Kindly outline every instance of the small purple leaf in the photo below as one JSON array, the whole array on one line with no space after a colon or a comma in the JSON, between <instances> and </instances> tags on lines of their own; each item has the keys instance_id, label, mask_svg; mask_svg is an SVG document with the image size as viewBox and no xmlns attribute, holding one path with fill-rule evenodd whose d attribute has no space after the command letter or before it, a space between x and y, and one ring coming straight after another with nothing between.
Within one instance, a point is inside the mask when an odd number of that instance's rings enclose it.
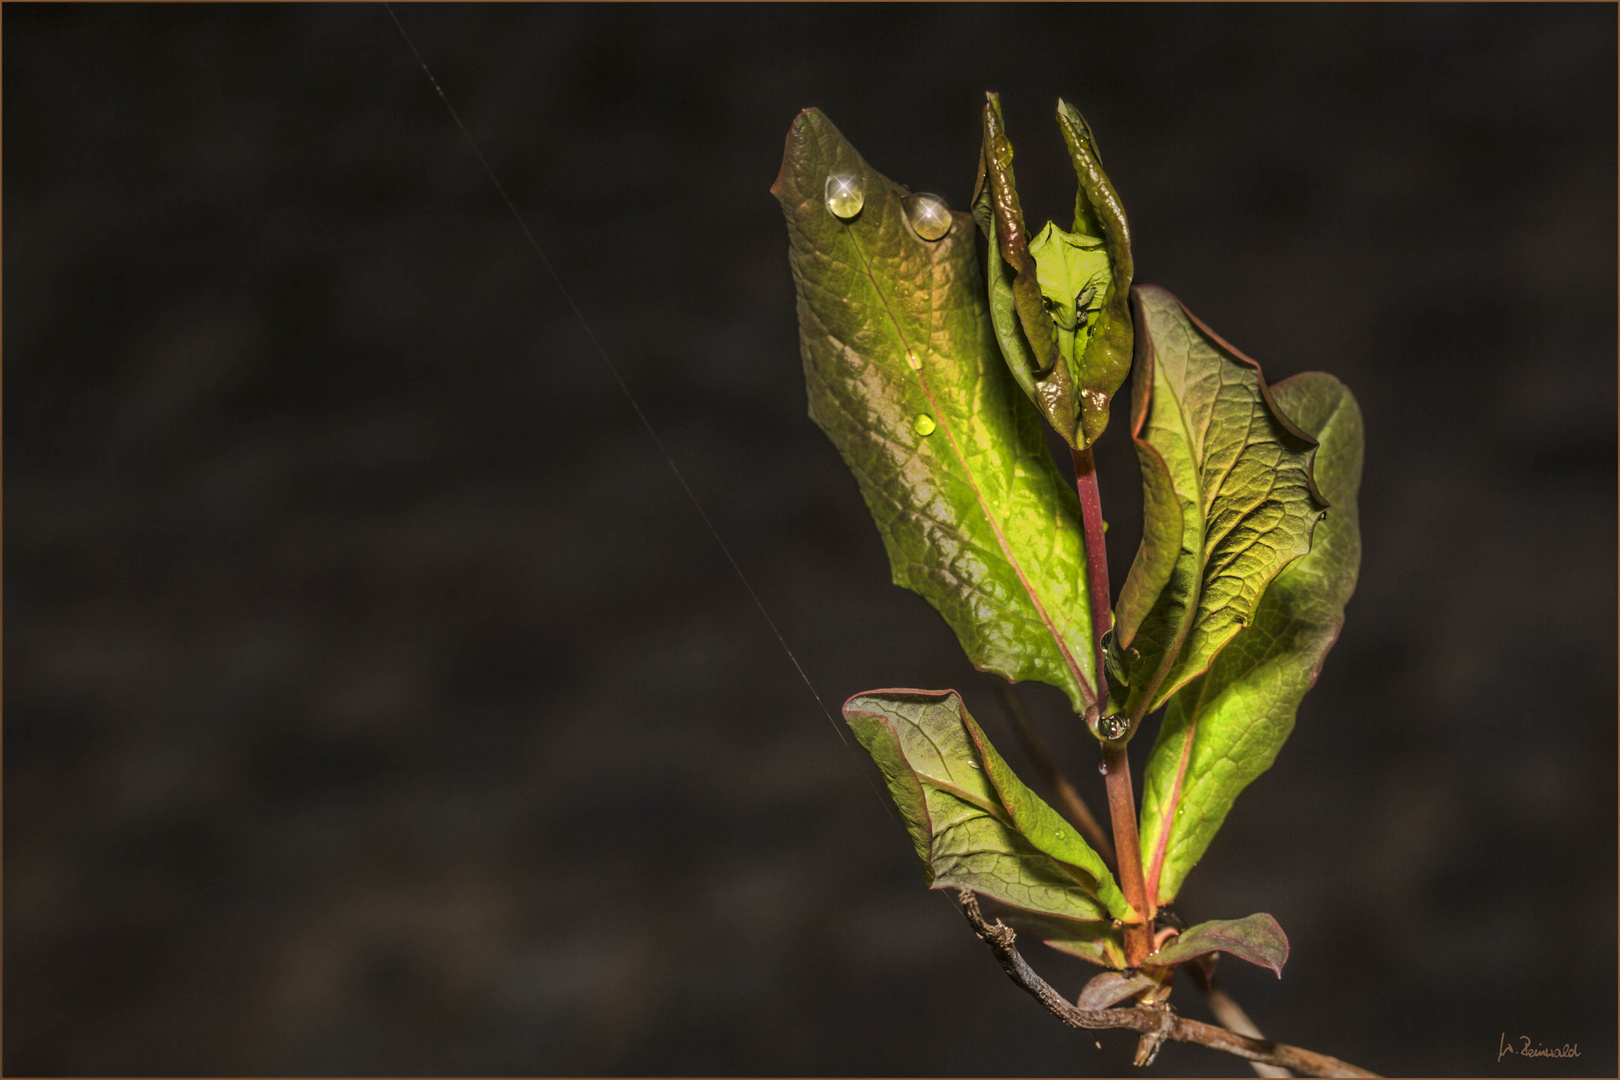
<instances>
[{"instance_id":1,"label":"small purple leaf","mask_svg":"<svg viewBox=\"0 0 1620 1080\"><path fill-rule=\"evenodd\" d=\"M1141 991L1156 985L1156 980L1141 972L1128 974L1108 970L1091 979L1082 990L1077 1001L1077 1007L1086 1010L1096 1010L1105 1009Z\"/></svg>"},{"instance_id":2,"label":"small purple leaf","mask_svg":"<svg viewBox=\"0 0 1620 1080\"><path fill-rule=\"evenodd\" d=\"M1270 969L1280 978L1289 953L1289 943L1279 924L1270 914L1258 913L1239 920L1214 920L1189 928L1143 961L1145 965L1169 966L1186 962L1214 951L1225 952L1251 963Z\"/></svg>"}]
</instances>

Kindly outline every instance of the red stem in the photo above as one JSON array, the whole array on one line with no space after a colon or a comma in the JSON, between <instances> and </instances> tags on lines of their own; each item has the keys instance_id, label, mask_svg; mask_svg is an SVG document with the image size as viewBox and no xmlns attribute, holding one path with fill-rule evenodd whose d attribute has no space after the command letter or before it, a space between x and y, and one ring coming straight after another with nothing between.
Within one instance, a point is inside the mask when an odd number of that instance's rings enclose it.
<instances>
[{"instance_id":1,"label":"red stem","mask_svg":"<svg viewBox=\"0 0 1620 1080\"><path fill-rule=\"evenodd\" d=\"M1103 521L1098 483L1091 449L1076 450L1070 449L1076 476L1076 485L1081 505L1087 565L1086 569L1093 630L1098 707L1106 713L1107 687L1103 669L1102 635L1112 626L1111 599Z\"/></svg>"},{"instance_id":2,"label":"red stem","mask_svg":"<svg viewBox=\"0 0 1620 1080\"><path fill-rule=\"evenodd\" d=\"M1124 925L1124 941L1128 964L1135 968L1152 950L1154 912L1149 902L1141 859L1135 801L1126 744L1105 742L1103 746L1107 793L1121 888L1142 921ZM1071 451L1082 512L1087 562L1086 571L1094 634L1095 673L1098 685L1098 708L1106 713L1108 693L1104 669L1102 635L1111 628L1111 594L1099 490L1092 452L1088 449Z\"/></svg>"},{"instance_id":3,"label":"red stem","mask_svg":"<svg viewBox=\"0 0 1620 1080\"><path fill-rule=\"evenodd\" d=\"M1122 892L1143 921L1124 925L1124 936L1127 964L1134 968L1153 951L1152 942L1154 911L1150 908L1141 862L1133 786L1125 744L1104 743L1104 756L1107 793Z\"/></svg>"}]
</instances>

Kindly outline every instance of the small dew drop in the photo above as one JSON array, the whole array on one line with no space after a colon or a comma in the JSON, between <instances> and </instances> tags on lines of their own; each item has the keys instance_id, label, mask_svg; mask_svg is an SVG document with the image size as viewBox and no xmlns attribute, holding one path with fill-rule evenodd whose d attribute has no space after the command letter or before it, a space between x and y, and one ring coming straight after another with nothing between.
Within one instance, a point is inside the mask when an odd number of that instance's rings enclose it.
<instances>
[{"instance_id":1,"label":"small dew drop","mask_svg":"<svg viewBox=\"0 0 1620 1080\"><path fill-rule=\"evenodd\" d=\"M1108 774L1108 768L1106 760L1099 762L1098 771L1105 776Z\"/></svg>"},{"instance_id":2,"label":"small dew drop","mask_svg":"<svg viewBox=\"0 0 1620 1080\"><path fill-rule=\"evenodd\" d=\"M853 219L864 207L864 181L862 177L854 174L833 174L828 176L825 188L825 200L830 213L842 220Z\"/></svg>"},{"instance_id":3,"label":"small dew drop","mask_svg":"<svg viewBox=\"0 0 1620 1080\"><path fill-rule=\"evenodd\" d=\"M913 349L908 348L906 351L906 359L910 367L915 370L920 370L922 366L921 360Z\"/></svg>"},{"instance_id":4,"label":"small dew drop","mask_svg":"<svg viewBox=\"0 0 1620 1080\"><path fill-rule=\"evenodd\" d=\"M1094 1039L1094 1044L1097 1050L1101 1050L1102 1048L1100 1041Z\"/></svg>"},{"instance_id":5,"label":"small dew drop","mask_svg":"<svg viewBox=\"0 0 1620 1080\"><path fill-rule=\"evenodd\" d=\"M914 429L919 435L926 436L931 435L935 431L937 426L935 421L929 414L923 413L917 416L914 421Z\"/></svg>"},{"instance_id":6,"label":"small dew drop","mask_svg":"<svg viewBox=\"0 0 1620 1080\"><path fill-rule=\"evenodd\" d=\"M925 241L936 241L948 234L952 223L949 209L944 199L936 195L918 192L903 199L903 207L906 217L914 232Z\"/></svg>"},{"instance_id":7,"label":"small dew drop","mask_svg":"<svg viewBox=\"0 0 1620 1080\"><path fill-rule=\"evenodd\" d=\"M975 761L970 760L966 763L970 766L968 767L975 769L975 770L980 769L980 765Z\"/></svg>"}]
</instances>

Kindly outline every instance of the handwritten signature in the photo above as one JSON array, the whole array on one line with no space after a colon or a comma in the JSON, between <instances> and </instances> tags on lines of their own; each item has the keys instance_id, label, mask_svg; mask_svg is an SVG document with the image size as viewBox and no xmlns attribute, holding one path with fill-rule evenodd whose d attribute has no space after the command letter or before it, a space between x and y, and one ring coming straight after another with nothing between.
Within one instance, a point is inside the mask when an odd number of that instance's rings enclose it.
<instances>
[{"instance_id":1,"label":"handwritten signature","mask_svg":"<svg viewBox=\"0 0 1620 1080\"><path fill-rule=\"evenodd\" d=\"M1507 1055L1514 1054L1524 1057L1555 1058L1579 1058L1578 1044L1566 1044L1560 1047L1542 1047L1534 1045L1528 1036L1520 1036L1514 1041L1508 1041L1503 1032L1499 1044L1498 1063ZM1514 1045L1517 1041L1522 1041L1522 1046Z\"/></svg>"}]
</instances>

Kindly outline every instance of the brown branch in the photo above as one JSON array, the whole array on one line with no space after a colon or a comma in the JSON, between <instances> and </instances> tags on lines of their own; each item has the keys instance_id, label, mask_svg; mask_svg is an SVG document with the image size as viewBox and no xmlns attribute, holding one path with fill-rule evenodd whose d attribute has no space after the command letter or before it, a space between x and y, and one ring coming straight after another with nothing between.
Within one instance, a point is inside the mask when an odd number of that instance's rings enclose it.
<instances>
[{"instance_id":1,"label":"brown branch","mask_svg":"<svg viewBox=\"0 0 1620 1080\"><path fill-rule=\"evenodd\" d=\"M1047 783L1053 790L1066 817L1082 834L1090 845L1099 853L1111 870L1117 866L1112 841L1073 786L1057 767L1040 736L1034 727L1022 700L1013 684L996 680L1005 705L1024 748Z\"/></svg>"},{"instance_id":2,"label":"brown branch","mask_svg":"<svg viewBox=\"0 0 1620 1080\"><path fill-rule=\"evenodd\" d=\"M1204 995L1207 1003L1219 1022L1231 1032L1257 1039L1264 1039L1263 1035L1239 1004L1214 982L1211 963L1206 967L1210 957L1203 957L1191 963L1183 965L1182 969ZM1291 1077L1293 1073L1287 1069L1252 1061L1250 1065L1257 1076L1269 1078Z\"/></svg>"},{"instance_id":3,"label":"brown branch","mask_svg":"<svg viewBox=\"0 0 1620 1080\"><path fill-rule=\"evenodd\" d=\"M1015 947L1015 933L998 920L992 925L985 922L974 894L966 890L957 891L964 914L977 935L989 945L1003 969L1013 981L1041 1002L1053 1015L1071 1027L1086 1030L1125 1029L1144 1035L1138 1055L1151 1054L1163 1040L1195 1043L1252 1061L1289 1069L1312 1076L1337 1077L1373 1077L1377 1075L1332 1057L1288 1045L1241 1035L1218 1026L1189 1020L1168 1010L1141 1007L1083 1010L1072 1004L1029 967Z\"/></svg>"}]
</instances>

